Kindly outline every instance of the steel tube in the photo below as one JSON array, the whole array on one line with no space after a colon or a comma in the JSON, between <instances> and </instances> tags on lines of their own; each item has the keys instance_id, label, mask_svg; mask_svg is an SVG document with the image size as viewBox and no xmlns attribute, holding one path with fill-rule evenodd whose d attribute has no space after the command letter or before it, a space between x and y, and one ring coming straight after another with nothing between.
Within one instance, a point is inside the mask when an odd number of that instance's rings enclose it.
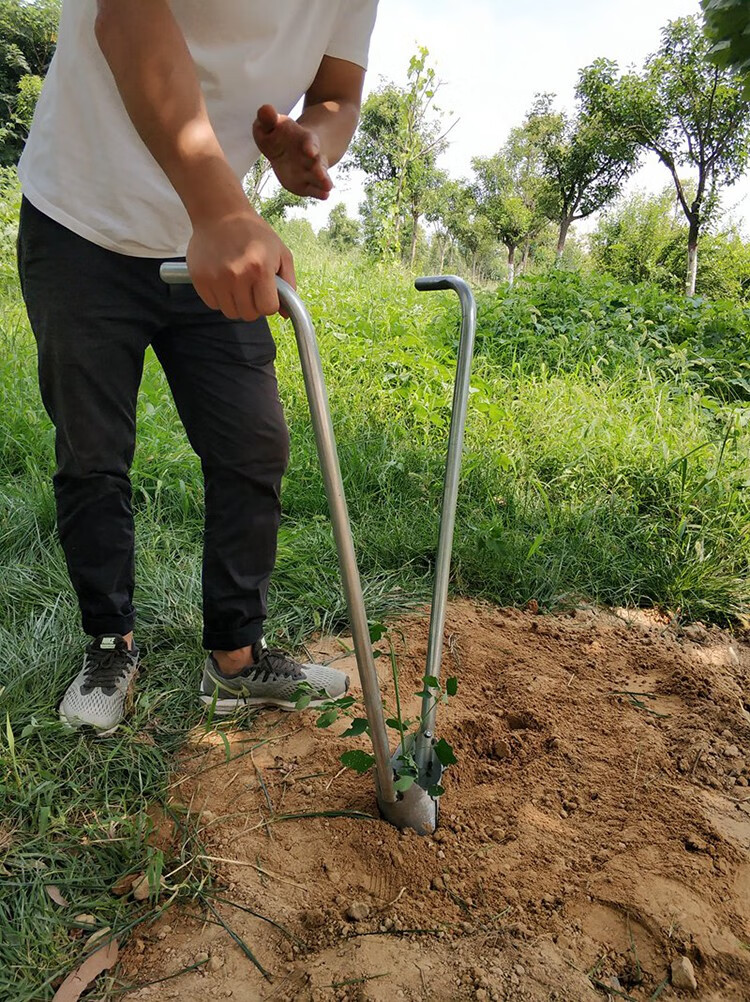
<instances>
[{"instance_id":1,"label":"steel tube","mask_svg":"<svg viewBox=\"0 0 750 1002\"><path fill-rule=\"evenodd\" d=\"M312 321L304 304L294 289L278 277L276 282L281 304L290 317L295 333L330 513L347 607L377 770L376 783L378 800L390 805L397 801L388 738L358 569L322 366ZM184 262L165 262L160 269L161 278L169 284L189 284L191 280Z\"/></svg>"},{"instance_id":2,"label":"steel tube","mask_svg":"<svg viewBox=\"0 0 750 1002\"><path fill-rule=\"evenodd\" d=\"M419 291L450 289L458 293L461 309L461 326L449 437L433 591L426 666L426 674L440 679L443 648L443 638L459 482L470 387L471 370L475 339L476 321L476 303L468 284L456 275L419 278L414 284ZM421 728L416 740L415 761L421 773L427 771L434 736L437 705L435 699L429 696L430 689L426 685L422 705Z\"/></svg>"}]
</instances>

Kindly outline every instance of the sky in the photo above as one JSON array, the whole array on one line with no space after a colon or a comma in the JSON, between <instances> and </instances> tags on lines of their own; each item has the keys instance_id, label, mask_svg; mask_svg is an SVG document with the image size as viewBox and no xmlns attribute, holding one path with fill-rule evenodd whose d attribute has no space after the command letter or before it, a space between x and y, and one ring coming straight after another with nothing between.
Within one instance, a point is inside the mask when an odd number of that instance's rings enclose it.
<instances>
[{"instance_id":1,"label":"sky","mask_svg":"<svg viewBox=\"0 0 750 1002\"><path fill-rule=\"evenodd\" d=\"M373 33L365 92L377 88L383 78L404 85L409 61L419 44L425 46L442 85L435 102L458 121L450 133L450 147L439 163L454 177L469 176L471 157L496 153L511 128L521 123L537 92L554 92L561 106L572 108L578 70L601 55L615 60L623 67L642 64L644 58L658 47L661 27L670 19L699 12L699 0L472 0L380 0L377 24ZM333 170L335 189L328 201L303 212L316 229L325 224L331 207L342 199L353 216L362 197L361 180ZM723 205L750 236L750 177L728 190ZM665 167L653 158L628 186L658 192L672 182Z\"/></svg>"}]
</instances>

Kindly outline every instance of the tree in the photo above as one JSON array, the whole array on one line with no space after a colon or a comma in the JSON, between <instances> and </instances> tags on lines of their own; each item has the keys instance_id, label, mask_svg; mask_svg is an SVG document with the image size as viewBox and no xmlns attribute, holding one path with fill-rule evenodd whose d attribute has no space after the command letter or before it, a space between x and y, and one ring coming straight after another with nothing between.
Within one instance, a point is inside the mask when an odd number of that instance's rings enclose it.
<instances>
[{"instance_id":1,"label":"tree","mask_svg":"<svg viewBox=\"0 0 750 1002\"><path fill-rule=\"evenodd\" d=\"M60 0L37 0L33 4L22 0L0 0L0 103L5 107L4 124L0 131L0 165L12 165L18 161L25 142L36 102L55 49L60 10Z\"/></svg>"},{"instance_id":2,"label":"tree","mask_svg":"<svg viewBox=\"0 0 750 1002\"><path fill-rule=\"evenodd\" d=\"M479 214L486 218L498 240L504 244L508 252L508 281L512 286L516 275L516 251L523 247L525 263L528 258L532 243L544 229L547 222L544 210L549 201L549 186L544 176L539 146L534 132L522 127L511 131L507 142L499 153L489 158L476 157L471 161L476 177L474 189Z\"/></svg>"},{"instance_id":3,"label":"tree","mask_svg":"<svg viewBox=\"0 0 750 1002\"><path fill-rule=\"evenodd\" d=\"M641 191L623 199L603 215L589 239L591 255L594 266L623 282L650 282L675 293L684 287L684 249L688 226L672 185L659 194L651 195ZM697 281L698 292L705 298L747 300L750 290L750 245L746 244L737 230L730 222L702 236Z\"/></svg>"},{"instance_id":4,"label":"tree","mask_svg":"<svg viewBox=\"0 0 750 1002\"><path fill-rule=\"evenodd\" d=\"M745 97L750 98L750 7L746 0L701 0L701 5L704 11L705 31L712 44L709 54L710 59L721 68L732 68L745 78Z\"/></svg>"},{"instance_id":5,"label":"tree","mask_svg":"<svg viewBox=\"0 0 750 1002\"><path fill-rule=\"evenodd\" d=\"M707 61L711 44L703 33L697 17L686 17L668 23L662 31L662 42L658 51L648 58L642 73L629 73L618 78L616 64L599 60L595 101L602 114L615 128L625 130L633 140L654 153L670 172L679 202L688 224L688 258L685 288L688 295L695 295L698 264L698 238L718 212L721 189L734 183L742 174L747 163L750 138L750 103L744 97L741 83L731 72Z\"/></svg>"},{"instance_id":6,"label":"tree","mask_svg":"<svg viewBox=\"0 0 750 1002\"><path fill-rule=\"evenodd\" d=\"M585 219L617 197L638 164L637 145L623 130L612 126L592 104L591 95L598 71L595 66L581 71L576 92L577 110L573 117L552 107L553 95L545 94L538 97L527 118L524 128L530 142L537 145L548 186L545 199L547 216L559 225L557 259L561 259L570 227L575 222Z\"/></svg>"},{"instance_id":7,"label":"tree","mask_svg":"<svg viewBox=\"0 0 750 1002\"><path fill-rule=\"evenodd\" d=\"M533 225L532 215L515 186L512 167L507 156L502 153L487 158L478 157L472 158L472 166L476 175L475 191L478 213L487 220L495 238L505 245L508 253L508 281L511 286L514 282L516 250L528 236Z\"/></svg>"},{"instance_id":8,"label":"tree","mask_svg":"<svg viewBox=\"0 0 750 1002\"><path fill-rule=\"evenodd\" d=\"M676 289L680 284L673 272L675 249L683 245L685 228L681 209L677 203L674 190L671 186L660 194L653 195L640 191L618 202L602 215L594 232L590 235L589 242L594 264L598 270L605 271L622 282L652 282L669 289Z\"/></svg>"},{"instance_id":9,"label":"tree","mask_svg":"<svg viewBox=\"0 0 750 1002\"><path fill-rule=\"evenodd\" d=\"M433 197L425 217L435 225L435 235L441 247L441 254L439 271L443 271L444 260L447 252L452 249L459 253L467 265L473 281L481 274L489 276L497 249L497 242L487 218L480 213L476 198L475 186L464 180L448 180Z\"/></svg>"},{"instance_id":10,"label":"tree","mask_svg":"<svg viewBox=\"0 0 750 1002\"><path fill-rule=\"evenodd\" d=\"M446 180L445 174L437 168L436 160L446 146L445 133L441 132L440 115L432 103L439 84L433 69L427 66L428 50L421 47L410 62L406 88L389 82L369 96L363 106L358 130L351 147L346 166L359 168L368 176L365 184L366 200L362 207L366 229L371 235L378 234L377 245L383 255L392 257L403 252L402 239L408 223L412 225L409 258L413 264L419 220L424 213L430 194ZM367 213L374 214L368 222Z\"/></svg>"},{"instance_id":11,"label":"tree","mask_svg":"<svg viewBox=\"0 0 750 1002\"><path fill-rule=\"evenodd\" d=\"M358 221L348 216L345 204L341 201L330 211L328 219L328 226L321 231L321 235L327 242L340 251L348 250L358 245L360 238L360 225Z\"/></svg>"}]
</instances>

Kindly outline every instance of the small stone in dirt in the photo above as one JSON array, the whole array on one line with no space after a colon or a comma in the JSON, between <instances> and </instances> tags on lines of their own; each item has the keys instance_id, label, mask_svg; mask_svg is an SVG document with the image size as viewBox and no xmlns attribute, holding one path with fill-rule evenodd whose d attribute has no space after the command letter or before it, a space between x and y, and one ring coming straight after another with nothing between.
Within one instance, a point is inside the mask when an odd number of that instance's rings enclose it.
<instances>
[{"instance_id":1,"label":"small stone in dirt","mask_svg":"<svg viewBox=\"0 0 750 1002\"><path fill-rule=\"evenodd\" d=\"M209 959L209 954L206 952L200 952L195 955L193 963L198 964L204 964L208 963Z\"/></svg>"},{"instance_id":2,"label":"small stone in dirt","mask_svg":"<svg viewBox=\"0 0 750 1002\"><path fill-rule=\"evenodd\" d=\"M493 744L492 749L492 754L493 758L501 760L506 759L511 757L511 751L509 743L507 740L501 738L496 740Z\"/></svg>"},{"instance_id":3,"label":"small stone in dirt","mask_svg":"<svg viewBox=\"0 0 750 1002\"><path fill-rule=\"evenodd\" d=\"M430 885L430 889L437 891L442 891L446 889L445 879L441 876L437 876L432 878Z\"/></svg>"},{"instance_id":4,"label":"small stone in dirt","mask_svg":"<svg viewBox=\"0 0 750 1002\"><path fill-rule=\"evenodd\" d=\"M487 1000L489 997L487 991L483 988L478 988L475 993L475 1000Z\"/></svg>"},{"instance_id":5,"label":"small stone in dirt","mask_svg":"<svg viewBox=\"0 0 750 1002\"><path fill-rule=\"evenodd\" d=\"M724 752L725 757L730 758L735 758L740 756L740 752L738 747L735 743L731 745L727 746Z\"/></svg>"},{"instance_id":6,"label":"small stone in dirt","mask_svg":"<svg viewBox=\"0 0 750 1002\"><path fill-rule=\"evenodd\" d=\"M685 990L696 991L698 986L693 966L691 962L688 958L683 956L675 959L671 965L671 979L673 987L679 990Z\"/></svg>"},{"instance_id":7,"label":"small stone in dirt","mask_svg":"<svg viewBox=\"0 0 750 1002\"><path fill-rule=\"evenodd\" d=\"M706 629L701 625L696 623L688 626L683 629L683 634L691 640L700 641L706 637Z\"/></svg>"},{"instance_id":8,"label":"small stone in dirt","mask_svg":"<svg viewBox=\"0 0 750 1002\"><path fill-rule=\"evenodd\" d=\"M73 921L78 925L90 928L94 928L96 925L96 917L90 914L84 913L75 916Z\"/></svg>"},{"instance_id":9,"label":"small stone in dirt","mask_svg":"<svg viewBox=\"0 0 750 1002\"><path fill-rule=\"evenodd\" d=\"M140 874L135 877L132 886L132 894L134 899L138 901L146 900L149 896L150 891L148 878L147 878L146 874Z\"/></svg>"},{"instance_id":10,"label":"small stone in dirt","mask_svg":"<svg viewBox=\"0 0 750 1002\"><path fill-rule=\"evenodd\" d=\"M206 965L208 970L214 973L224 966L224 959L220 956L216 954L211 954Z\"/></svg>"},{"instance_id":11,"label":"small stone in dirt","mask_svg":"<svg viewBox=\"0 0 750 1002\"><path fill-rule=\"evenodd\" d=\"M352 901L346 909L346 916L353 921L361 921L366 919L370 914L370 907L366 902L360 901Z\"/></svg>"}]
</instances>

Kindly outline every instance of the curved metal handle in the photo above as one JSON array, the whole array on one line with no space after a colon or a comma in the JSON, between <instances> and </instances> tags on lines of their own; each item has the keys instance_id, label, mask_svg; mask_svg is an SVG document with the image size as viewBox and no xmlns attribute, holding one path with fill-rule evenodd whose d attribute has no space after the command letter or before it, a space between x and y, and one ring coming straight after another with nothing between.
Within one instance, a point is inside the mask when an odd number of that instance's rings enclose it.
<instances>
[{"instance_id":1,"label":"curved metal handle","mask_svg":"<svg viewBox=\"0 0 750 1002\"><path fill-rule=\"evenodd\" d=\"M363 694L376 763L378 792L378 799L389 805L397 801L387 732L354 547L322 367L313 325L307 309L296 291L278 276L276 282L281 304L288 313L294 328L328 502ZM191 284L191 279L185 262L169 262L161 264L160 276L167 284Z\"/></svg>"},{"instance_id":2,"label":"curved metal handle","mask_svg":"<svg viewBox=\"0 0 750 1002\"><path fill-rule=\"evenodd\" d=\"M427 276L415 279L415 286L418 291L425 291L444 290L452 288L451 279L455 278L455 281L460 282L463 281L455 276Z\"/></svg>"},{"instance_id":3,"label":"curved metal handle","mask_svg":"<svg viewBox=\"0 0 750 1002\"><path fill-rule=\"evenodd\" d=\"M421 277L414 282L418 291L453 290L459 297L461 309L461 329L447 455L430 623L426 668L426 674L439 678L442 659L443 637L461 462L470 388L471 369L476 329L476 303L468 283L456 275ZM422 726L416 740L415 759L421 774L428 772L437 708L434 699L426 687L422 705Z\"/></svg>"}]
</instances>

